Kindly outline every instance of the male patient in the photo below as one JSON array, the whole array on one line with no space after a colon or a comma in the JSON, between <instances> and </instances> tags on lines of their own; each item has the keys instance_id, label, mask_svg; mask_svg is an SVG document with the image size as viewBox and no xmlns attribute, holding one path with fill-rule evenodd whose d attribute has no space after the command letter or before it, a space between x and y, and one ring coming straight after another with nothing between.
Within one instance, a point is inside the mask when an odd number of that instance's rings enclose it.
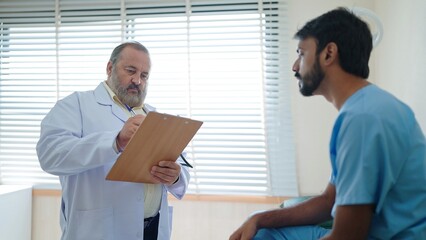
<instances>
[{"instance_id":1,"label":"male patient","mask_svg":"<svg viewBox=\"0 0 426 240\"><path fill-rule=\"evenodd\" d=\"M262 212L253 215L230 236L230 240L260 239L264 240L277 239L305 240L316 239L337 239L341 240L362 239L409 239L422 240L426 239L426 148L425 137L420 128L411 109L392 95L367 81L369 70L368 62L372 48L372 36L367 24L346 9L340 8L328 12L310 21L294 35L299 41L297 51L298 55L293 67L302 96L323 95L339 112L333 128L329 148L332 171L330 181L322 194L293 207ZM332 230L326 229L315 225L334 218Z\"/></svg>"}]
</instances>

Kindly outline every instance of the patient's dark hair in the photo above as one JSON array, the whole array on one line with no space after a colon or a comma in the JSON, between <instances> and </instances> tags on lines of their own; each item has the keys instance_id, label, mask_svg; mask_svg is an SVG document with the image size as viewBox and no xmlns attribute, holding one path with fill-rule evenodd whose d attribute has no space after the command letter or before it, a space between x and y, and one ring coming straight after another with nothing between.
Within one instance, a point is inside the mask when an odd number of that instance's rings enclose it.
<instances>
[{"instance_id":1,"label":"patient's dark hair","mask_svg":"<svg viewBox=\"0 0 426 240\"><path fill-rule=\"evenodd\" d=\"M312 37L317 41L317 55L325 48L328 43L333 42L337 45L340 64L343 70L347 72L365 79L369 77L369 68L368 64L372 47L372 35L367 24L347 9L345 8L338 8L328 12L312 20L305 24L302 29L298 30L294 37L297 39L302 40Z\"/></svg>"}]
</instances>

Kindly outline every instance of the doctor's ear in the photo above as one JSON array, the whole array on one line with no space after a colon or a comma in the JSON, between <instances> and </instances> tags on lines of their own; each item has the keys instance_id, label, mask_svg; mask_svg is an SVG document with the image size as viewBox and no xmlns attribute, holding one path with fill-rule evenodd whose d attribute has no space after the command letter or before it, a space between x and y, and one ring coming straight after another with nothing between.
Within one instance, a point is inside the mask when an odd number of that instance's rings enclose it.
<instances>
[{"instance_id":1,"label":"doctor's ear","mask_svg":"<svg viewBox=\"0 0 426 240\"><path fill-rule=\"evenodd\" d=\"M107 65L106 72L108 76L111 76L112 70L112 65L113 65L111 61L109 61Z\"/></svg>"}]
</instances>

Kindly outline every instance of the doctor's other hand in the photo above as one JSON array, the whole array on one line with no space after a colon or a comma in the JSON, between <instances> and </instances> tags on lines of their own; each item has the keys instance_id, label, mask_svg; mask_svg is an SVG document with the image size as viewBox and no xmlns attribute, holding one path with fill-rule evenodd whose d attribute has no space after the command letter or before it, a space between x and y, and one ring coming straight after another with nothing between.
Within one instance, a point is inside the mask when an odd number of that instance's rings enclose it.
<instances>
[{"instance_id":1,"label":"doctor's other hand","mask_svg":"<svg viewBox=\"0 0 426 240\"><path fill-rule=\"evenodd\" d=\"M255 235L258 229L258 227L256 215L253 215L244 222L229 238L229 240L251 240Z\"/></svg>"},{"instance_id":2,"label":"doctor's other hand","mask_svg":"<svg viewBox=\"0 0 426 240\"><path fill-rule=\"evenodd\" d=\"M145 116L143 115L136 115L132 117L131 117L127 120L117 136L116 141L118 149L121 151L126 147L131 138L137 130L145 118Z\"/></svg>"},{"instance_id":3,"label":"doctor's other hand","mask_svg":"<svg viewBox=\"0 0 426 240\"><path fill-rule=\"evenodd\" d=\"M174 161L160 161L157 165L152 167L151 172L152 175L156 181L159 181L156 183L163 183L161 184L171 185L175 183L178 179L181 172L181 165Z\"/></svg>"}]
</instances>

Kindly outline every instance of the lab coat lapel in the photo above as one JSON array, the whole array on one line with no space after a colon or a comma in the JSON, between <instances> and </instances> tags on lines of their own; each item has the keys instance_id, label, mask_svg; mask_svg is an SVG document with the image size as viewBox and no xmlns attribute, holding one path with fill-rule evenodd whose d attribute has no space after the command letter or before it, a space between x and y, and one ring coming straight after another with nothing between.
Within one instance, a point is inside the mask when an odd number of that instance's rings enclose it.
<instances>
[{"instance_id":1,"label":"lab coat lapel","mask_svg":"<svg viewBox=\"0 0 426 240\"><path fill-rule=\"evenodd\" d=\"M121 120L121 121L126 122L128 118L128 116L118 105L114 103L111 97L102 82L97 87L94 92L95 98L98 104L102 105L106 107L110 107L112 114Z\"/></svg>"}]
</instances>

